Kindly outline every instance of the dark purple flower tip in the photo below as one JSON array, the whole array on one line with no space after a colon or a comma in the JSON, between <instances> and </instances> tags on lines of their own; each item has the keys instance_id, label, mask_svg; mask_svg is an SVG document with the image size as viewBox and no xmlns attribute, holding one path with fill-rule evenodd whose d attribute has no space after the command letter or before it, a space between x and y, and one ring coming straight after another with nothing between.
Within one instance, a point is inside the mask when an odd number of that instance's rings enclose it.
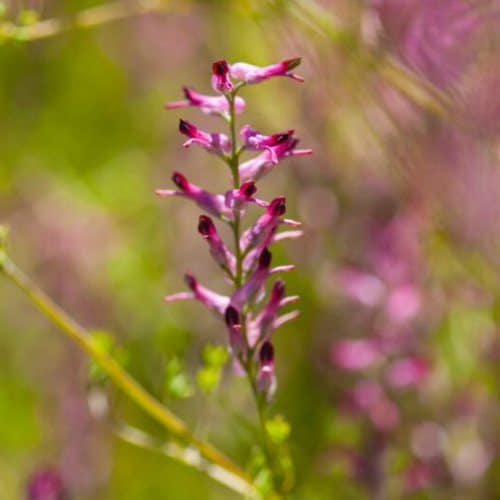
<instances>
[{"instance_id":1,"label":"dark purple flower tip","mask_svg":"<svg viewBox=\"0 0 500 500\"><path fill-rule=\"evenodd\" d=\"M189 183L184 175L179 172L175 171L172 176L172 180L177 187L182 191L186 191L188 189Z\"/></svg>"},{"instance_id":2,"label":"dark purple flower tip","mask_svg":"<svg viewBox=\"0 0 500 500\"><path fill-rule=\"evenodd\" d=\"M185 120L181 119L179 121L179 131L183 134L190 137L196 132L196 127L191 123Z\"/></svg>"},{"instance_id":3,"label":"dark purple flower tip","mask_svg":"<svg viewBox=\"0 0 500 500\"><path fill-rule=\"evenodd\" d=\"M291 129L284 132L278 133L272 135L272 141L274 145L281 144L287 142L293 135L294 131L295 130Z\"/></svg>"},{"instance_id":4,"label":"dark purple flower tip","mask_svg":"<svg viewBox=\"0 0 500 500\"><path fill-rule=\"evenodd\" d=\"M285 283L283 280L279 279L274 284L271 294L272 294L272 298L276 300L280 300L284 297L285 293Z\"/></svg>"},{"instance_id":5,"label":"dark purple flower tip","mask_svg":"<svg viewBox=\"0 0 500 500\"><path fill-rule=\"evenodd\" d=\"M186 273L185 276L185 281L189 288L193 291L197 288L198 283L196 279L192 274L188 273Z\"/></svg>"},{"instance_id":6,"label":"dark purple flower tip","mask_svg":"<svg viewBox=\"0 0 500 500\"><path fill-rule=\"evenodd\" d=\"M192 88L185 86L182 88L185 98L193 104L199 104L199 99L197 99L195 90Z\"/></svg>"},{"instance_id":7,"label":"dark purple flower tip","mask_svg":"<svg viewBox=\"0 0 500 500\"><path fill-rule=\"evenodd\" d=\"M229 71L229 66L226 60L221 60L214 62L212 65L212 70L213 74L218 76L222 76L226 75Z\"/></svg>"},{"instance_id":8,"label":"dark purple flower tip","mask_svg":"<svg viewBox=\"0 0 500 500\"><path fill-rule=\"evenodd\" d=\"M295 68L301 64L301 57L297 57L299 58L294 58L282 61L283 66L286 68L286 71L289 71Z\"/></svg>"},{"instance_id":9,"label":"dark purple flower tip","mask_svg":"<svg viewBox=\"0 0 500 500\"><path fill-rule=\"evenodd\" d=\"M205 215L200 215L199 219L198 228L199 233L204 236L208 236L214 233L215 231L215 226L211 218Z\"/></svg>"},{"instance_id":10,"label":"dark purple flower tip","mask_svg":"<svg viewBox=\"0 0 500 500\"><path fill-rule=\"evenodd\" d=\"M240 318L238 310L234 307L230 305L231 306L228 306L225 312L225 321L228 326L235 326L240 324Z\"/></svg>"},{"instance_id":11,"label":"dark purple flower tip","mask_svg":"<svg viewBox=\"0 0 500 500\"><path fill-rule=\"evenodd\" d=\"M269 248L264 248L264 249L261 253L259 259L259 268L267 268L270 266L272 259L272 253L267 249Z\"/></svg>"},{"instance_id":12,"label":"dark purple flower tip","mask_svg":"<svg viewBox=\"0 0 500 500\"><path fill-rule=\"evenodd\" d=\"M247 181L241 185L239 189L242 194L248 198L249 198L255 194L257 190L257 188L254 181Z\"/></svg>"},{"instance_id":13,"label":"dark purple flower tip","mask_svg":"<svg viewBox=\"0 0 500 500\"><path fill-rule=\"evenodd\" d=\"M286 201L285 197L280 197L273 199L270 203L268 209L267 208L268 212L269 213L276 217L283 215L286 211Z\"/></svg>"},{"instance_id":14,"label":"dark purple flower tip","mask_svg":"<svg viewBox=\"0 0 500 500\"><path fill-rule=\"evenodd\" d=\"M268 341L267 341L263 343L259 353L259 358L261 365L267 365L273 363L274 357L274 349L272 343Z\"/></svg>"}]
</instances>

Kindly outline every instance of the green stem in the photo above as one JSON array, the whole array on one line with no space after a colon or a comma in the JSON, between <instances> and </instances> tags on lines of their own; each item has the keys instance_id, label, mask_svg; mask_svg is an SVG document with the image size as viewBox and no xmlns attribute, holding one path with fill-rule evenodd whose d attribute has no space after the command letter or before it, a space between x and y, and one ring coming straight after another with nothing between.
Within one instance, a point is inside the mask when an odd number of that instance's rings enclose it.
<instances>
[{"instance_id":1,"label":"green stem","mask_svg":"<svg viewBox=\"0 0 500 500\"><path fill-rule=\"evenodd\" d=\"M243 470L212 445L194 436L184 422L175 415L150 394L115 361L112 357L96 345L90 333L80 325L56 304L23 273L10 259L0 247L0 270L31 299L34 304L47 318L70 338L76 342L84 351L98 363L111 379L125 394L154 419L160 423L175 437L196 449L203 458L224 470L232 489L243 495L257 496L251 480Z\"/></svg>"}]
</instances>

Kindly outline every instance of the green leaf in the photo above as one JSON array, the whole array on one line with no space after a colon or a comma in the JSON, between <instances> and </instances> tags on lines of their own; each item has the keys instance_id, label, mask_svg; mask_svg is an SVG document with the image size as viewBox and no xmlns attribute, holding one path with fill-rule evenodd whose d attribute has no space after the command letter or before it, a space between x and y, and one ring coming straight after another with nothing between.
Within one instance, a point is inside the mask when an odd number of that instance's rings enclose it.
<instances>
[{"instance_id":1,"label":"green leaf","mask_svg":"<svg viewBox=\"0 0 500 500\"><path fill-rule=\"evenodd\" d=\"M210 393L214 391L217 387L220 381L220 370L209 367L204 367L197 371L196 381L199 387L202 391L206 393Z\"/></svg>"},{"instance_id":2,"label":"green leaf","mask_svg":"<svg viewBox=\"0 0 500 500\"><path fill-rule=\"evenodd\" d=\"M226 362L228 358L228 353L226 348L220 345L216 345L209 344L204 347L202 357L203 361L205 365L213 367L221 368Z\"/></svg>"},{"instance_id":3,"label":"green leaf","mask_svg":"<svg viewBox=\"0 0 500 500\"><path fill-rule=\"evenodd\" d=\"M290 434L291 430L290 424L287 421L282 415L277 415L271 419L266 421L266 430L270 438L274 443L279 445L284 443L288 438Z\"/></svg>"},{"instance_id":4,"label":"green leaf","mask_svg":"<svg viewBox=\"0 0 500 500\"><path fill-rule=\"evenodd\" d=\"M165 378L165 389L168 396L178 399L183 399L191 397L194 393L194 389L192 384L188 377L184 372L184 366L180 358L174 357L168 363L166 367Z\"/></svg>"}]
</instances>

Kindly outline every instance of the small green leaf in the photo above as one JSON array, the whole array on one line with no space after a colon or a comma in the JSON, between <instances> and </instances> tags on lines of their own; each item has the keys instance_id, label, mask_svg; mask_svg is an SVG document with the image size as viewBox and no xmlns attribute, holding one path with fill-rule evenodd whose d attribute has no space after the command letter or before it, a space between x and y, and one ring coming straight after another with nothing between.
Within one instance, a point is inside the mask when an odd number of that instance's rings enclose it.
<instances>
[{"instance_id":1,"label":"small green leaf","mask_svg":"<svg viewBox=\"0 0 500 500\"><path fill-rule=\"evenodd\" d=\"M291 429L290 425L282 415L277 415L271 419L266 421L266 430L271 440L275 443L279 445L284 443L290 435Z\"/></svg>"},{"instance_id":2,"label":"small green leaf","mask_svg":"<svg viewBox=\"0 0 500 500\"><path fill-rule=\"evenodd\" d=\"M198 386L202 391L206 393L210 393L214 391L217 387L220 381L220 370L209 367L205 367L198 370L196 378Z\"/></svg>"},{"instance_id":3,"label":"small green leaf","mask_svg":"<svg viewBox=\"0 0 500 500\"><path fill-rule=\"evenodd\" d=\"M226 348L220 345L216 345L208 344L204 348L202 357L204 364L213 367L221 368L226 362L228 358L228 353Z\"/></svg>"},{"instance_id":4,"label":"small green leaf","mask_svg":"<svg viewBox=\"0 0 500 500\"><path fill-rule=\"evenodd\" d=\"M168 395L169 396L178 399L183 399L191 397L194 393L194 389L192 384L187 375L183 372L184 368L182 361L178 358L174 356L168 363L166 367L165 378L165 389Z\"/></svg>"}]
</instances>

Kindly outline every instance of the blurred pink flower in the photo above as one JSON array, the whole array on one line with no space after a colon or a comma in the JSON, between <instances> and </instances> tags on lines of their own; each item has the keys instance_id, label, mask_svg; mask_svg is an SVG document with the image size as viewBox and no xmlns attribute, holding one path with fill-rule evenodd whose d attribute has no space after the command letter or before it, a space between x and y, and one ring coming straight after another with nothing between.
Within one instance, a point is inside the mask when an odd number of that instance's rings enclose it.
<instances>
[{"instance_id":1,"label":"blurred pink flower","mask_svg":"<svg viewBox=\"0 0 500 500\"><path fill-rule=\"evenodd\" d=\"M477 8L474 3L463 0L442 0L435 2L427 0L373 0L372 4L378 13L382 25L389 40L401 57L412 69L421 72L435 84L441 86L447 86L459 77L467 65L474 57L472 43L476 32L481 23Z\"/></svg>"},{"instance_id":2,"label":"blurred pink flower","mask_svg":"<svg viewBox=\"0 0 500 500\"><path fill-rule=\"evenodd\" d=\"M426 378L430 371L430 365L428 361L419 357L411 357L395 361L389 368L386 375L386 379L389 384L395 387L401 387L416 386Z\"/></svg>"},{"instance_id":3,"label":"blurred pink flower","mask_svg":"<svg viewBox=\"0 0 500 500\"><path fill-rule=\"evenodd\" d=\"M372 274L363 272L351 267L343 267L337 274L337 281L343 293L349 297L356 300L366 306L372 307L381 303L386 292L386 288L383 282L376 276Z\"/></svg>"},{"instance_id":4,"label":"blurred pink flower","mask_svg":"<svg viewBox=\"0 0 500 500\"><path fill-rule=\"evenodd\" d=\"M332 362L341 368L354 371L363 370L372 366L381 360L383 356L377 342L367 339L359 339L355 340L344 340L336 342L331 349L330 355Z\"/></svg>"},{"instance_id":5,"label":"blurred pink flower","mask_svg":"<svg viewBox=\"0 0 500 500\"><path fill-rule=\"evenodd\" d=\"M421 295L417 287L411 284L403 284L390 291L385 307L386 313L389 319L395 323L400 324L406 323L417 315L421 307Z\"/></svg>"},{"instance_id":6,"label":"blurred pink flower","mask_svg":"<svg viewBox=\"0 0 500 500\"><path fill-rule=\"evenodd\" d=\"M65 492L63 482L59 472L54 469L46 468L35 472L29 481L27 488L27 500L66 500L69 498Z\"/></svg>"}]
</instances>

